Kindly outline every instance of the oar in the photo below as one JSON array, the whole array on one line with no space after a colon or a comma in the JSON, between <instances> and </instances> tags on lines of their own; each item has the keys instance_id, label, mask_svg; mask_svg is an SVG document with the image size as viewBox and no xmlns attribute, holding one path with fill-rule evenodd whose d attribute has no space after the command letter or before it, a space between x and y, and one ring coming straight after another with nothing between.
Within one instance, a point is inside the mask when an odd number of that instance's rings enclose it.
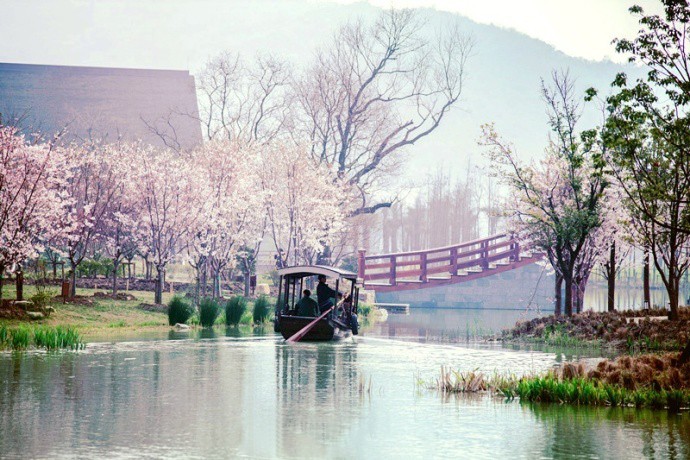
<instances>
[{"instance_id":1,"label":"oar","mask_svg":"<svg viewBox=\"0 0 690 460\"><path fill-rule=\"evenodd\" d=\"M286 342L293 343L298 341L302 338L322 319L335 308L335 305L323 313L318 317L314 320L301 329L296 333L286 340Z\"/></svg>"}]
</instances>

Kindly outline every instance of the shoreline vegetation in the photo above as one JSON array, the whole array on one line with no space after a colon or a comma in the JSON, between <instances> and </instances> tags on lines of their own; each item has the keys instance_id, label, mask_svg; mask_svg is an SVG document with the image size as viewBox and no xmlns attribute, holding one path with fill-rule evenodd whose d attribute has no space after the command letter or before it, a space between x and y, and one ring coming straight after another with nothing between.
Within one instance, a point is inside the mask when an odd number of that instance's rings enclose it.
<instances>
[{"instance_id":1,"label":"shoreline vegetation","mask_svg":"<svg viewBox=\"0 0 690 460\"><path fill-rule=\"evenodd\" d=\"M31 348L57 349L70 347L43 347L43 336L50 338L66 333L79 338L66 342L79 344L78 349L82 349L87 341L100 341L142 335L164 336L172 331L176 334L202 331L200 336L209 335L203 332L215 328L226 328L228 334L256 332L260 329L270 330L275 299L267 296L259 296L255 299L236 295L228 299L205 300L199 311L191 305L193 300L180 291L174 294L167 292L163 294L164 304L154 304L154 291L135 291L121 292L116 296L98 289L78 288L75 298L64 303L54 290L48 290L48 300L42 310L47 313L40 319L31 319L26 311L39 311L37 306L10 306L11 300L5 300L4 308L0 309L0 350L21 350ZM27 284L24 288L24 298L31 298L40 291L36 286ZM366 322L366 317L371 308L363 303L361 320ZM171 304L178 314L168 315ZM14 297L11 286L6 286L7 293ZM15 335L17 346L12 345ZM33 339L38 333L38 340Z\"/></svg>"},{"instance_id":2,"label":"shoreline vegetation","mask_svg":"<svg viewBox=\"0 0 690 460\"><path fill-rule=\"evenodd\" d=\"M568 317L550 315L517 322L515 326L502 332L501 339L504 343L525 343L575 347L608 347L620 352L638 353L645 352L678 351L685 345L690 337L690 307L679 307L679 320L670 322L667 318L667 310L655 308L650 309L603 312L588 311Z\"/></svg>"},{"instance_id":3,"label":"shoreline vegetation","mask_svg":"<svg viewBox=\"0 0 690 460\"><path fill-rule=\"evenodd\" d=\"M669 353L661 355L622 356L614 360L602 360L595 367L588 369L584 363L569 363L541 375L529 375L521 377L496 373L488 376L480 372L458 372L446 367L441 368L439 377L429 381L418 379L417 386L447 394L489 393L510 400L518 399L523 402L540 403L554 403L588 406L627 407L658 409L677 411L690 409L690 364L678 365L679 353Z\"/></svg>"}]
</instances>

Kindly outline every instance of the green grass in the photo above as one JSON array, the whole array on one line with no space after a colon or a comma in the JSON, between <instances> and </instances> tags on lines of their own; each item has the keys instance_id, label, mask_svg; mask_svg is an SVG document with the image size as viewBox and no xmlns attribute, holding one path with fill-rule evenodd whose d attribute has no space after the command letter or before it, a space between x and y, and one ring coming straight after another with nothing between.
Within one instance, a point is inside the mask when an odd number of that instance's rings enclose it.
<instances>
[{"instance_id":1,"label":"green grass","mask_svg":"<svg viewBox=\"0 0 690 460\"><path fill-rule=\"evenodd\" d=\"M29 326L23 325L16 327L8 327L2 324L0 327L0 348L16 350L24 350L33 346L37 348L44 348L48 350L54 350L63 348L78 349L83 349L85 344L79 333L74 328L70 327Z\"/></svg>"},{"instance_id":2,"label":"green grass","mask_svg":"<svg viewBox=\"0 0 690 460\"><path fill-rule=\"evenodd\" d=\"M261 324L266 322L270 320L272 311L271 302L267 296L261 296L254 301L252 313L252 319L255 324Z\"/></svg>"},{"instance_id":3,"label":"green grass","mask_svg":"<svg viewBox=\"0 0 690 460\"><path fill-rule=\"evenodd\" d=\"M184 324L186 323L194 313L194 307L181 296L174 296L170 301L168 305L168 322L171 326L179 323Z\"/></svg>"},{"instance_id":4,"label":"green grass","mask_svg":"<svg viewBox=\"0 0 690 460\"><path fill-rule=\"evenodd\" d=\"M109 328L116 328L127 327L127 323L123 320L118 320L120 321L113 322L109 324L108 325Z\"/></svg>"},{"instance_id":5,"label":"green grass","mask_svg":"<svg viewBox=\"0 0 690 460\"><path fill-rule=\"evenodd\" d=\"M631 389L586 377L560 378L552 372L539 376L530 376L519 378L513 375L505 375L495 374L489 377L477 371L463 372L454 371L442 366L440 376L430 382L417 378L417 386L448 393L460 393L487 392L500 395L509 400L518 398L523 402L531 402L594 406L627 407L678 410L690 408L690 389L656 389L649 387Z\"/></svg>"},{"instance_id":6,"label":"green grass","mask_svg":"<svg viewBox=\"0 0 690 460\"><path fill-rule=\"evenodd\" d=\"M235 326L239 325L244 315L247 310L247 300L242 296L234 296L226 303L225 312L226 320L226 324L231 326Z\"/></svg>"},{"instance_id":7,"label":"green grass","mask_svg":"<svg viewBox=\"0 0 690 460\"><path fill-rule=\"evenodd\" d=\"M657 390L650 388L630 389L587 378L559 379L551 373L540 377L533 377L522 379L508 391L508 396L518 396L522 401L539 402L563 403L579 405L614 406L677 410L690 407L690 389Z\"/></svg>"},{"instance_id":8,"label":"green grass","mask_svg":"<svg viewBox=\"0 0 690 460\"><path fill-rule=\"evenodd\" d=\"M205 298L200 301L199 307L199 323L204 327L212 327L215 323L219 316L221 312L221 308L215 300L210 298Z\"/></svg>"}]
</instances>

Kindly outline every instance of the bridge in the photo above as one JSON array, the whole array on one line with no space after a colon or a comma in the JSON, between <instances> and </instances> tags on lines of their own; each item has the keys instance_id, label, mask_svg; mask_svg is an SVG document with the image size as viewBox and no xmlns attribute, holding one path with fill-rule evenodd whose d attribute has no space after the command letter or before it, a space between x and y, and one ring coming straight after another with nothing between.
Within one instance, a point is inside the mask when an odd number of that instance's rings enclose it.
<instances>
[{"instance_id":1,"label":"bridge","mask_svg":"<svg viewBox=\"0 0 690 460\"><path fill-rule=\"evenodd\" d=\"M510 234L500 234L450 246L415 251L386 254L368 255L363 249L358 252L358 277L363 281L365 289L373 290L379 293L409 290L441 286L466 282L494 275L535 263L544 256L540 253L523 252L519 242Z\"/></svg>"}]
</instances>

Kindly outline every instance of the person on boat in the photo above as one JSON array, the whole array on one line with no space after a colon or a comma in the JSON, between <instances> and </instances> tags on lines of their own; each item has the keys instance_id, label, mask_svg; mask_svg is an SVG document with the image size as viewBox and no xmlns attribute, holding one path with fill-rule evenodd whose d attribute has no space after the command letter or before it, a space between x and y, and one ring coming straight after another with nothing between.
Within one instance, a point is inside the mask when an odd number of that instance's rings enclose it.
<instances>
[{"instance_id":1,"label":"person on boat","mask_svg":"<svg viewBox=\"0 0 690 460\"><path fill-rule=\"evenodd\" d=\"M308 288L303 291L303 296L298 302L296 306L297 316L316 317L319 313L319 308L317 302L311 298L311 292Z\"/></svg>"},{"instance_id":2,"label":"person on boat","mask_svg":"<svg viewBox=\"0 0 690 460\"><path fill-rule=\"evenodd\" d=\"M328 286L326 282L326 275L319 275L318 277L317 296L319 309L322 313L327 310L334 305L335 305L336 291Z\"/></svg>"}]
</instances>

